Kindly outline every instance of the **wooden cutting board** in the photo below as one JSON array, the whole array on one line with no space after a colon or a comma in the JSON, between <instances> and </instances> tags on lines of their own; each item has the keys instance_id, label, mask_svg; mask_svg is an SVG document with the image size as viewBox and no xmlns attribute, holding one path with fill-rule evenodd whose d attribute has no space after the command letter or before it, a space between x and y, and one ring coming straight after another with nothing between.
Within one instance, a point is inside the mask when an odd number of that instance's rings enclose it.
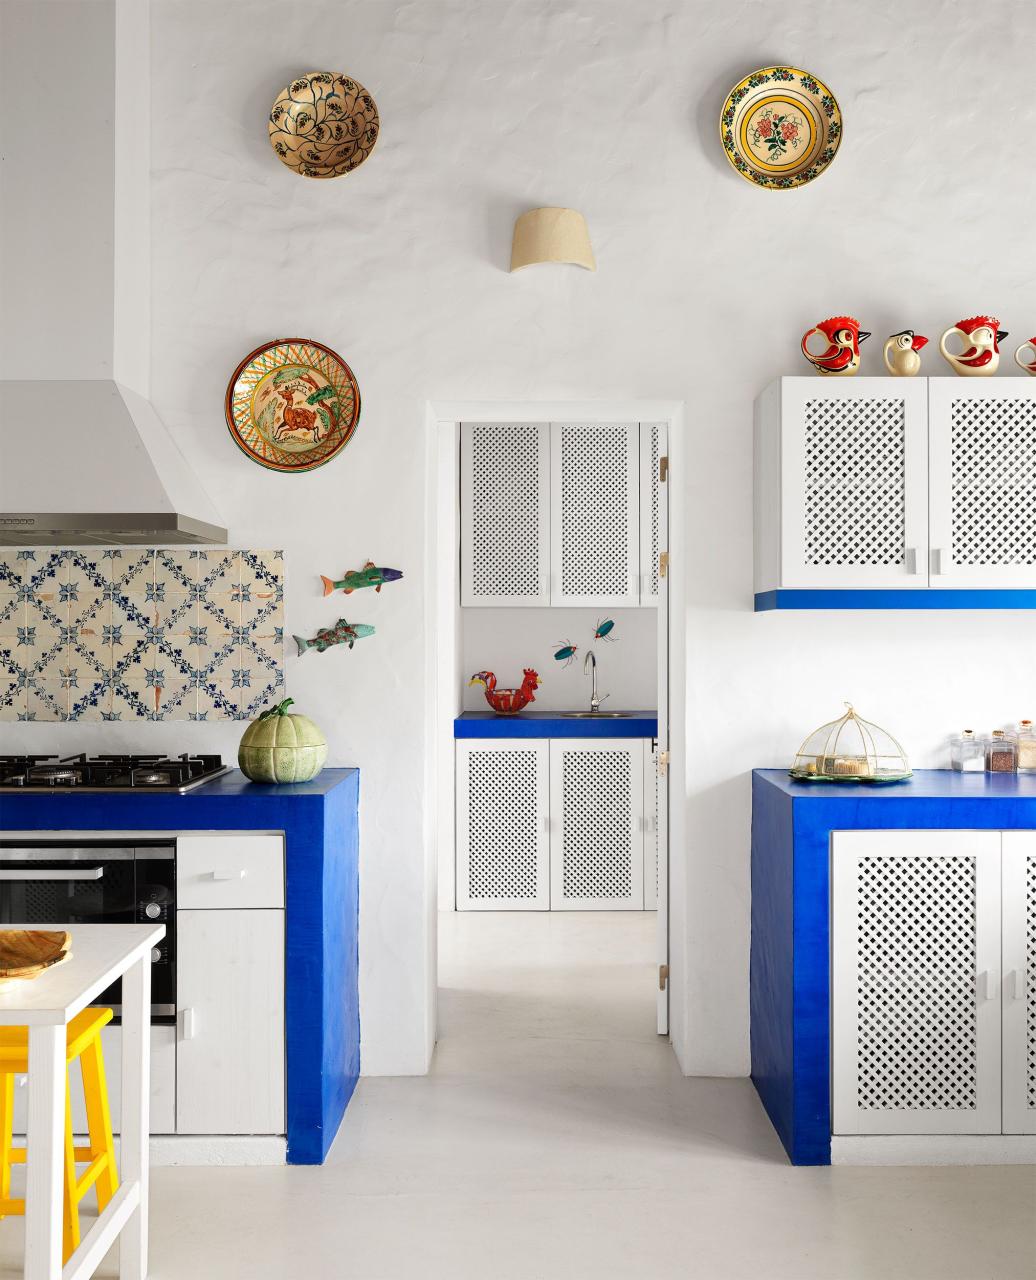
<instances>
[{"instance_id":1,"label":"wooden cutting board","mask_svg":"<svg viewBox=\"0 0 1036 1280\"><path fill-rule=\"evenodd\" d=\"M37 976L44 971L68 958L72 935L67 931L4 929L0 931L0 981L16 978L29 979Z\"/></svg>"}]
</instances>

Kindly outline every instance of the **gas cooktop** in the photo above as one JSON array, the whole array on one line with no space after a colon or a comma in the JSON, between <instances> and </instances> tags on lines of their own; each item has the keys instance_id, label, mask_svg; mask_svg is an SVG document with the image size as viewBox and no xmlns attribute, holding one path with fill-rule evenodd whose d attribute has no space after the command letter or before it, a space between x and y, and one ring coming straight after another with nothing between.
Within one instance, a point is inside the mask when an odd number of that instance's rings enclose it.
<instances>
[{"instance_id":1,"label":"gas cooktop","mask_svg":"<svg viewBox=\"0 0 1036 1280\"><path fill-rule=\"evenodd\" d=\"M183 794L228 772L219 755L181 755L175 759L154 755L104 755L91 757L81 754L63 758L52 755L0 756L0 792L48 789L105 792L135 789Z\"/></svg>"}]
</instances>

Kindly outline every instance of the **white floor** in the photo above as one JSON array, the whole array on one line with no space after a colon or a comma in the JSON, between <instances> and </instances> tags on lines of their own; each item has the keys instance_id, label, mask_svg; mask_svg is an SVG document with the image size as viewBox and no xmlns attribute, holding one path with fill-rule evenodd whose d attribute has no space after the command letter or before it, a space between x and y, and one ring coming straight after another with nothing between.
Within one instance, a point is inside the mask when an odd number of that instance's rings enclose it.
<instances>
[{"instance_id":1,"label":"white floor","mask_svg":"<svg viewBox=\"0 0 1036 1280\"><path fill-rule=\"evenodd\" d=\"M156 1169L153 1174L153 1280L689 1280L1030 1280L1036 1273L1036 1168L791 1169L747 1081L683 1079L667 1044L655 1035L650 916L593 914L453 915L442 918L441 1037L432 1074L425 1078L362 1080L331 1158L323 1169ZM18 1256L20 1223L0 1222L0 1249L5 1260Z\"/></svg>"}]
</instances>

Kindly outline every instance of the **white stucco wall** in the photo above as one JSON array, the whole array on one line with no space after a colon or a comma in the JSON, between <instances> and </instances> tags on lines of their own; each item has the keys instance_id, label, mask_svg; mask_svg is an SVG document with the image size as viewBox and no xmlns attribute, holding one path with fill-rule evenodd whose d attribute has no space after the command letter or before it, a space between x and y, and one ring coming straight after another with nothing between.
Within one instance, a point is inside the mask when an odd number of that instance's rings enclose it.
<instances>
[{"instance_id":1,"label":"white stucco wall","mask_svg":"<svg viewBox=\"0 0 1036 1280\"><path fill-rule=\"evenodd\" d=\"M333 761L363 768L362 900L363 1070L418 1071L425 1065L422 822L424 404L429 399L667 398L687 401L689 452L687 585L689 755L687 766L689 983L674 1018L688 1070L738 1074L748 1069L748 773L752 766L784 764L806 730L839 711L844 698L898 733L918 766L943 764L943 735L960 724L989 725L1036 710L1031 616L966 614L752 614L751 409L753 397L776 374L803 371L797 338L816 319L848 310L876 335L865 349L865 372L878 373L883 336L908 325L932 337L960 317L992 309L1017 342L1036 331L1029 225L1036 187L1027 159L1036 116L1030 85L1036 8L1003 0L968 9L947 2L875 0L865 5L686 0L636 5L624 0L450 0L219 4L156 0L154 16L153 400L221 508L236 544L286 548L289 630L306 632L331 616L313 577L372 557L405 570L406 580L347 610L379 627L375 641L289 663L289 690L329 731ZM255 467L236 450L223 426L222 393L237 360L260 341L309 334L341 352L357 373L365 406L357 435L339 460L309 476L282 477ZM743 73L778 57L799 63L831 84L845 113L845 142L831 171L800 192L760 193L733 174L719 148L717 118L725 92ZM266 142L264 116L277 90L296 72L325 66L354 74L375 94L383 120L374 158L349 178L303 182L278 163ZM506 270L514 215L536 204L574 205L588 217L600 269ZM125 742L235 750L236 725L123 727ZM3 743L25 750L57 739L47 726L9 728ZM97 726L64 727L59 740L69 751L101 745ZM940 374L938 353L928 347L926 369Z\"/></svg>"}]
</instances>

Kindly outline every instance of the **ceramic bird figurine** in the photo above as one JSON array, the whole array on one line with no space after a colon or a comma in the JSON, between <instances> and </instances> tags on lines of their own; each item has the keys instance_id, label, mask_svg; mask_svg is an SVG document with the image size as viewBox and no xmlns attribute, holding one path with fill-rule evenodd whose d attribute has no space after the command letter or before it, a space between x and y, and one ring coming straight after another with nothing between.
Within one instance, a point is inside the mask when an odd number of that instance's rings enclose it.
<instances>
[{"instance_id":1,"label":"ceramic bird figurine","mask_svg":"<svg viewBox=\"0 0 1036 1280\"><path fill-rule=\"evenodd\" d=\"M999 322L994 316L980 315L959 322L945 331L940 340L940 352L955 371L962 376L990 376L996 373L1000 358L999 343L1007 336L1007 332L999 329ZM965 344L963 350L955 354L947 349L947 338L954 334L958 334Z\"/></svg>"},{"instance_id":2,"label":"ceramic bird figurine","mask_svg":"<svg viewBox=\"0 0 1036 1280\"><path fill-rule=\"evenodd\" d=\"M919 352L930 341L927 337L917 334L912 330L907 329L889 337L883 347L883 360L891 376L910 377L914 376L919 372L921 365Z\"/></svg>"},{"instance_id":3,"label":"ceramic bird figurine","mask_svg":"<svg viewBox=\"0 0 1036 1280\"><path fill-rule=\"evenodd\" d=\"M1015 363L1027 373L1031 375L1036 375L1036 336L1021 344L1017 349L1014 356ZM1023 358L1023 354L1026 350L1030 351L1028 359Z\"/></svg>"},{"instance_id":4,"label":"ceramic bird figurine","mask_svg":"<svg viewBox=\"0 0 1036 1280\"><path fill-rule=\"evenodd\" d=\"M861 331L857 320L848 316L837 316L820 322L804 335L801 342L802 355L822 374L847 376L856 374L860 361L860 343L870 336L869 332ZM826 338L828 344L825 350L817 355L807 349L808 340L816 332Z\"/></svg>"},{"instance_id":5,"label":"ceramic bird figurine","mask_svg":"<svg viewBox=\"0 0 1036 1280\"><path fill-rule=\"evenodd\" d=\"M537 672L531 669L525 669L523 673L524 679L520 688L498 689L495 674L488 671L481 671L475 674L469 682L469 686L481 684L484 688L487 702L493 711L500 715L514 715L535 699L535 690L539 687L540 681Z\"/></svg>"}]
</instances>

